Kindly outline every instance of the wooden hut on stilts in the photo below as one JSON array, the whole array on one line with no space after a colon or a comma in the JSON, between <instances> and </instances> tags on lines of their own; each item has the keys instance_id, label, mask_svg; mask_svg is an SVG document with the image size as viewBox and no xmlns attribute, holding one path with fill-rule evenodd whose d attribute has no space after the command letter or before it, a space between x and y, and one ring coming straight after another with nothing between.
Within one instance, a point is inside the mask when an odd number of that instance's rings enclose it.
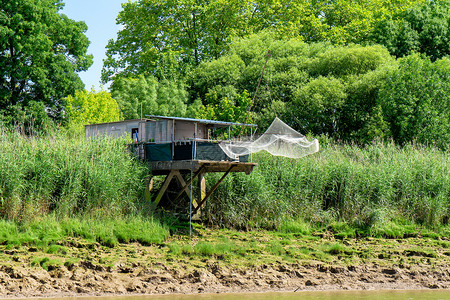
<instances>
[{"instance_id":1,"label":"wooden hut on stilts","mask_svg":"<svg viewBox=\"0 0 450 300\"><path fill-rule=\"evenodd\" d=\"M106 135L116 137L130 136L133 140L133 150L141 161L150 164L151 176L147 186L146 196L149 200L154 184L154 176L165 176L161 186L152 200L155 205L162 205L167 209L186 212L191 216L198 214L205 203L229 173L234 172L243 172L249 175L257 164L253 163L248 155L240 156L238 160L228 157L219 145L220 141L216 139L217 131L230 136L232 126L249 127L252 136L257 125L187 118L147 115L146 118L116 122L89 125L85 125L85 134L86 138L98 137ZM208 191L206 187L206 173L224 173ZM188 208L186 202L181 199L189 199ZM195 180L198 188L193 187Z\"/></svg>"}]
</instances>

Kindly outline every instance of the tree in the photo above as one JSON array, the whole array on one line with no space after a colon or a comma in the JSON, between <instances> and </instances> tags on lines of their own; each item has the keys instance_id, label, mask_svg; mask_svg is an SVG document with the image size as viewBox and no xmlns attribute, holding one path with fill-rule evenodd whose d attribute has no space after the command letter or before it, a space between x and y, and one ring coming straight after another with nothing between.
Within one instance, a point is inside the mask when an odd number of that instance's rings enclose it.
<instances>
[{"instance_id":1,"label":"tree","mask_svg":"<svg viewBox=\"0 0 450 300\"><path fill-rule=\"evenodd\" d=\"M108 42L102 77L103 82L108 82L118 75L125 77L135 77L139 75L152 75L160 77L160 69L165 67L163 63L168 59L176 64L172 74L165 74L167 79L175 79L169 76L177 77L176 73L184 72L191 66L195 66L202 61L219 57L223 52L231 36L244 34L247 29L246 24L250 17L249 1L243 1L233 0L229 1L219 0L208 1L180 0L140 0L138 1L125 3L116 21L124 27L118 33L117 39Z\"/></svg>"},{"instance_id":2,"label":"tree","mask_svg":"<svg viewBox=\"0 0 450 300\"><path fill-rule=\"evenodd\" d=\"M353 45L336 47L328 43L307 43L294 39L279 39L272 33L262 32L249 37L235 40L231 45L228 53L216 60L202 63L192 72L192 76L189 80L191 100L201 99L204 105L216 105L218 100L225 98L236 104L237 95L247 90L253 97L270 48L270 57L267 63L261 83L253 104L254 119L262 127L268 126L276 115L293 127L305 133L310 131L316 134L326 133L346 140L363 138L367 132L366 124L375 113L374 108L379 90L389 69L396 66L387 49L381 46L365 46ZM209 97L216 94L216 98Z\"/></svg>"},{"instance_id":3,"label":"tree","mask_svg":"<svg viewBox=\"0 0 450 300\"><path fill-rule=\"evenodd\" d=\"M111 87L111 94L117 101L125 119L138 119L141 115L141 102L143 109L143 115L184 116L187 108L187 93L182 83L178 81L162 80L158 81L154 76L146 76L141 75L136 78L120 78L113 83Z\"/></svg>"},{"instance_id":4,"label":"tree","mask_svg":"<svg viewBox=\"0 0 450 300\"><path fill-rule=\"evenodd\" d=\"M340 113L347 97L345 84L342 80L334 78L318 77L313 79L304 86L300 87L295 93L291 109L294 116L297 121L294 127L301 128L303 132L310 132L328 134L332 136L338 136L340 132Z\"/></svg>"},{"instance_id":5,"label":"tree","mask_svg":"<svg viewBox=\"0 0 450 300\"><path fill-rule=\"evenodd\" d=\"M22 133L29 135L33 135L44 134L51 131L54 127L54 123L46 113L46 109L43 103L34 101L29 101L27 106L23 108L22 104L10 105L7 110L0 110L0 126L13 126L19 130Z\"/></svg>"},{"instance_id":6,"label":"tree","mask_svg":"<svg viewBox=\"0 0 450 300\"><path fill-rule=\"evenodd\" d=\"M290 101L293 92L297 86L306 83L308 76L305 64L306 60L330 47L328 44L313 44L309 45L296 39L279 39L272 32L261 32L245 38L235 40L230 46L229 52L218 59L202 63L192 72L188 82L192 100L199 98L203 100L205 105L214 98L209 98L205 95L217 92L217 100L226 97L233 101L235 96L247 90L253 97L270 49L270 56L262 79L260 88L256 97L253 110L257 112L275 100Z\"/></svg>"},{"instance_id":7,"label":"tree","mask_svg":"<svg viewBox=\"0 0 450 300\"><path fill-rule=\"evenodd\" d=\"M102 81L106 83L118 77L135 77L139 75L153 75L160 79L164 78L169 79L179 78L179 74L185 75L202 62L216 59L227 53L232 42L238 38L248 37L262 31L272 31L277 38L294 38L301 41L312 42L330 42L337 45L344 45L352 43L370 43L374 26L381 20L389 19L416 3L420 3L426 0L356 0L352 1L344 0L294 0L290 1L274 0L160 0L139 0L124 4L116 22L124 27L118 33L117 40L110 40L107 46L107 55L102 72ZM164 66L166 61L170 61L170 73Z\"/></svg>"},{"instance_id":8,"label":"tree","mask_svg":"<svg viewBox=\"0 0 450 300\"><path fill-rule=\"evenodd\" d=\"M450 149L450 96L448 92L450 88L450 60L446 58L432 63L429 58L422 57L418 54L413 54L400 60L398 69L392 70L386 78L386 83L380 88L378 102L382 109L384 119L389 125L390 130L395 141L400 144L404 144L413 141L429 144L434 144L443 149Z\"/></svg>"},{"instance_id":9,"label":"tree","mask_svg":"<svg viewBox=\"0 0 450 300\"><path fill-rule=\"evenodd\" d=\"M318 21L314 22L315 27L307 27L308 30L301 33L305 38L306 41L329 41L336 45L344 45L352 43L366 43L371 41L371 34L375 25L379 22L385 19L389 19L392 15L398 14L415 4L424 2L426 0L355 0L351 1L345 0L320 0L316 1L307 1L309 4L310 15L317 17Z\"/></svg>"},{"instance_id":10,"label":"tree","mask_svg":"<svg viewBox=\"0 0 450 300\"><path fill-rule=\"evenodd\" d=\"M216 92L212 92L211 94L207 94L207 98L212 98L206 106L198 107L195 116L197 118L215 120L225 121L232 122L242 122L246 119L248 108L251 103L251 99L246 91L244 91L238 95L232 100L227 97L223 97L219 99ZM250 119L245 120L247 123L251 122Z\"/></svg>"},{"instance_id":11,"label":"tree","mask_svg":"<svg viewBox=\"0 0 450 300\"><path fill-rule=\"evenodd\" d=\"M92 63L92 56L86 54L89 42L84 33L87 29L85 22L76 22L58 12L63 7L62 0L0 0L0 110L7 114L11 112L9 108L19 106L26 107L33 101L43 103L46 111L54 118L60 118L63 105L62 97L73 94L75 90L83 88L83 84L76 72L85 71Z\"/></svg>"},{"instance_id":12,"label":"tree","mask_svg":"<svg viewBox=\"0 0 450 300\"><path fill-rule=\"evenodd\" d=\"M371 39L375 42L386 46L391 53L399 58L408 55L413 51L423 53L431 57L433 61L450 54L450 1L444 0L439 1L427 1L417 4L386 19L382 20L375 25Z\"/></svg>"},{"instance_id":13,"label":"tree","mask_svg":"<svg viewBox=\"0 0 450 300\"><path fill-rule=\"evenodd\" d=\"M373 109L376 104L379 89L384 83L389 69L397 67L394 60L390 55L386 48L378 45L364 47L357 45L350 45L348 46L331 48L308 61L308 70L311 77L323 76L340 79L341 83L345 85L345 100L340 107L336 106L338 98L337 95L331 98L326 96L329 101L326 105L331 105L336 111L331 114L321 110L317 120L318 121L324 118L336 118L333 123L328 122L316 123L319 124L329 124L320 131L328 133L343 140L370 140L375 137L368 138L366 124L375 112ZM323 93L328 93L327 89L332 88L325 86L323 90L314 91L314 95L308 95L313 98ZM318 104L312 103L313 106Z\"/></svg>"},{"instance_id":14,"label":"tree","mask_svg":"<svg viewBox=\"0 0 450 300\"><path fill-rule=\"evenodd\" d=\"M121 120L121 113L117 102L112 98L110 93L103 91L97 92L93 89L90 91L85 90L81 91L76 91L74 96L68 96L65 100L65 106L66 118L70 127L78 129L83 127L83 125L117 121Z\"/></svg>"}]
</instances>

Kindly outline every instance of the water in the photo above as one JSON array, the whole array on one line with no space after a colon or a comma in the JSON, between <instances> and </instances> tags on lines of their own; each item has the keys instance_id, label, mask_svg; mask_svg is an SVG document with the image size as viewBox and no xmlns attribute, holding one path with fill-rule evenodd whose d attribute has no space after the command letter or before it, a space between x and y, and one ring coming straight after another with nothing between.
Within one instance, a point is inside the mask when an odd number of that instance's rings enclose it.
<instances>
[{"instance_id":1,"label":"water","mask_svg":"<svg viewBox=\"0 0 450 300\"><path fill-rule=\"evenodd\" d=\"M397 290L393 291L326 291L304 292L262 293L249 293L227 294L206 294L184 295L158 295L136 296L95 297L89 298L70 298L52 299L55 300L67 300L72 299L81 300L79 299L88 300L239 300L243 299L262 300L270 300L274 299L279 300L450 300L450 290L412 290L400 291Z\"/></svg>"}]
</instances>

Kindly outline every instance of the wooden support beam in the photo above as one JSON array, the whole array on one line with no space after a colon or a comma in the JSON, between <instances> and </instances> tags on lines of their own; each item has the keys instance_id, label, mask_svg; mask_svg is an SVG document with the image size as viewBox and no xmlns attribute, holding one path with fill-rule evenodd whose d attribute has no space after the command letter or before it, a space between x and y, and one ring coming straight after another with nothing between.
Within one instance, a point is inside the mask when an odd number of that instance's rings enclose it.
<instances>
[{"instance_id":1,"label":"wooden support beam","mask_svg":"<svg viewBox=\"0 0 450 300\"><path fill-rule=\"evenodd\" d=\"M233 164L219 180L211 189L207 194L201 201L198 205L198 206L194 208L193 214L196 214L198 210L206 201L218 187L225 178L232 170L234 167L234 165Z\"/></svg>"},{"instance_id":2,"label":"wooden support beam","mask_svg":"<svg viewBox=\"0 0 450 300\"><path fill-rule=\"evenodd\" d=\"M175 199L173 200L174 202L186 191L187 193L187 190L191 184L194 179L203 171L204 167L203 165L201 168L194 173L193 177L189 180L187 184L185 184L177 195ZM173 172L172 170L171 172Z\"/></svg>"},{"instance_id":3,"label":"wooden support beam","mask_svg":"<svg viewBox=\"0 0 450 300\"><path fill-rule=\"evenodd\" d=\"M202 203L203 200L206 196L206 183L205 172L201 172L198 176L198 203Z\"/></svg>"},{"instance_id":4,"label":"wooden support beam","mask_svg":"<svg viewBox=\"0 0 450 300\"><path fill-rule=\"evenodd\" d=\"M186 187L188 186L185 181L181 174L178 170L175 170L175 175L177 179L178 179L182 187ZM184 191L188 198L190 199L191 197L189 191L185 188L181 190L177 196L177 198L173 201L178 200L178 199ZM197 203L194 198L192 201L193 205L197 205Z\"/></svg>"},{"instance_id":5,"label":"wooden support beam","mask_svg":"<svg viewBox=\"0 0 450 300\"><path fill-rule=\"evenodd\" d=\"M157 205L158 205L161 199L168 187L171 181L175 175L175 171L177 170L172 170L166 177L165 181L164 181L163 185L157 195L154 202L156 206Z\"/></svg>"},{"instance_id":6,"label":"wooden support beam","mask_svg":"<svg viewBox=\"0 0 450 300\"><path fill-rule=\"evenodd\" d=\"M206 172L203 171L198 175L197 188L196 198L192 200L194 204L195 202L195 205L193 205L194 210L192 211L195 212L192 217L198 219L200 219L201 215L201 211L205 203L201 201L206 197L206 180L205 176ZM203 203L202 207L197 203Z\"/></svg>"},{"instance_id":7,"label":"wooden support beam","mask_svg":"<svg viewBox=\"0 0 450 300\"><path fill-rule=\"evenodd\" d=\"M147 181L146 182L144 194L144 198L146 201L150 201L151 200L151 196L150 194L153 189L153 177L149 177Z\"/></svg>"}]
</instances>

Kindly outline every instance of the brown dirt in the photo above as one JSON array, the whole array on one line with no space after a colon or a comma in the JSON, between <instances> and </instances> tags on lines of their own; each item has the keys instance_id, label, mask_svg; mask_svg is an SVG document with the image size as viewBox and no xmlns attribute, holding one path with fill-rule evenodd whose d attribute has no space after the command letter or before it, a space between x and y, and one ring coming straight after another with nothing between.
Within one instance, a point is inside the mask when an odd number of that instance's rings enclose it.
<instances>
[{"instance_id":1,"label":"brown dirt","mask_svg":"<svg viewBox=\"0 0 450 300\"><path fill-rule=\"evenodd\" d=\"M314 255L302 257L298 254L284 255L269 253L265 250L258 252L256 248L263 248L278 237L264 234L250 236L243 234L236 237L233 241L238 244L237 238L242 242L257 241L257 246L250 248L245 255L236 255L228 257L223 255L199 255L171 254L169 249L170 241L165 245L144 246L139 244L122 244L113 248L108 248L95 243L85 244L78 240L70 240L65 242L58 251L49 251L49 247L42 248L25 246L10 248L0 245L0 298L100 295L120 295L143 294L243 292L319 290L423 289L450 289L450 253L448 249L449 241L435 241L417 238L401 240L352 239L339 242L347 247L345 252L324 255L323 259L312 259ZM321 244L331 242L327 240L296 240L288 239L289 243L283 248L292 252L296 249L303 249L306 244L313 248L319 248ZM202 239L207 241L208 235L204 234ZM176 240L181 244L186 241Z\"/></svg>"},{"instance_id":2,"label":"brown dirt","mask_svg":"<svg viewBox=\"0 0 450 300\"><path fill-rule=\"evenodd\" d=\"M26 297L92 295L152 294L179 293L253 292L270 291L319 290L348 290L395 289L450 289L450 274L448 266L441 267L437 266L422 265L403 267L385 268L377 265L338 267L319 264L302 265L298 264L278 264L264 265L247 268L232 268L224 266L217 262L209 261L205 267L190 268L186 266L171 268L161 265L153 267L131 266L118 265L111 268L96 266L86 261L81 262L68 268L63 266L47 271L38 268L2 266L0 270L0 296L5 297Z\"/></svg>"}]
</instances>

